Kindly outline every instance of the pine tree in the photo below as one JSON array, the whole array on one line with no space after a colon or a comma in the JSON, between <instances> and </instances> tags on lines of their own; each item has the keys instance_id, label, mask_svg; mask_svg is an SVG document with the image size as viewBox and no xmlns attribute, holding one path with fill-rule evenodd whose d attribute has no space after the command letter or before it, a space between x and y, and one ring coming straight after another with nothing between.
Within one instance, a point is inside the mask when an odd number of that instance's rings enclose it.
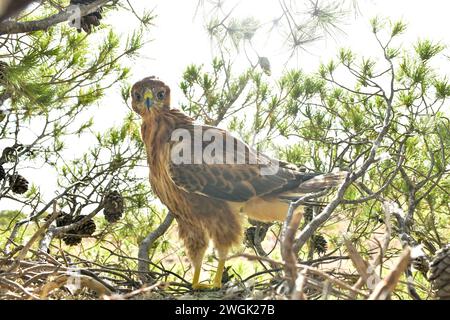
<instances>
[{"instance_id":1,"label":"pine tree","mask_svg":"<svg viewBox=\"0 0 450 320\"><path fill-rule=\"evenodd\" d=\"M101 121L95 108L109 93L122 87L123 102L118 102L117 107L125 110L128 88L129 68L124 65L136 57L144 42L143 32L148 29L152 16L146 12L140 19L140 28L122 40L114 31L114 26L101 25L100 20L88 26L89 22L85 19L85 26L91 34L77 32L77 27L68 21L73 6L80 5L81 18L92 16L100 17L96 12L107 16L111 9L128 10L115 1L43 1L34 8L30 8L8 20L0 23L0 36L2 44L0 48L0 203L8 201L8 208L21 207L21 212L27 212L29 217L16 222L11 234L11 239L15 239L20 229L31 222L40 223L56 201L59 208L72 216L90 215L90 219L100 211L105 190L113 188L132 196L130 202L131 211L150 207L149 202L142 199L142 195L151 193L145 177L138 177L134 169L145 157L138 128L131 113L123 113L122 125L110 128L102 132L96 132L95 123ZM38 181L34 178L39 169L31 168L41 168L53 172L55 179ZM87 139L93 143L87 148L81 150L78 139ZM93 6L94 14L84 13L88 7ZM63 230L56 229L52 237L63 234ZM50 246L48 241L43 248Z\"/></svg>"}]
</instances>

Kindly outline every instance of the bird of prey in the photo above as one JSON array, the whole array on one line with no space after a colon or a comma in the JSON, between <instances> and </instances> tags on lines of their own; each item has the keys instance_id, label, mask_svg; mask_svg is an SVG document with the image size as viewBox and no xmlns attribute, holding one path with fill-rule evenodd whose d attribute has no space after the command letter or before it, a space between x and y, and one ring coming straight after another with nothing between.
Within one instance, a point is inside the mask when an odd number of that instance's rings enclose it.
<instances>
[{"instance_id":1,"label":"bird of prey","mask_svg":"<svg viewBox=\"0 0 450 320\"><path fill-rule=\"evenodd\" d=\"M256 151L221 128L197 124L191 118L179 111L170 107L170 88L161 81L152 76L135 83L131 89L132 109L142 117L141 135L146 147L147 159L150 173L149 178L153 191L174 215L178 223L179 237L183 240L187 254L193 264L194 270L192 285L195 290L209 286L199 283L202 259L211 239L217 251L219 261L212 287L220 288L224 265L229 249L241 241L243 219L245 215L258 221L284 221L289 205L289 200L296 199L307 193L314 192L339 185L347 174L343 172L322 174L299 172L293 165L270 158Z\"/></svg>"}]
</instances>

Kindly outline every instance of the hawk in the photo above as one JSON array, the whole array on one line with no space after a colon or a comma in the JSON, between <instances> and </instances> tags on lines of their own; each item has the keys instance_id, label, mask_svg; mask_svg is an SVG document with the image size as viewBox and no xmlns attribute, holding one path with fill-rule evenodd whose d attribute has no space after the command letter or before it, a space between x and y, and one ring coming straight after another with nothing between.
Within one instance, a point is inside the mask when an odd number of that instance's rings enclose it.
<instances>
[{"instance_id":1,"label":"hawk","mask_svg":"<svg viewBox=\"0 0 450 320\"><path fill-rule=\"evenodd\" d=\"M323 174L301 172L292 165L266 156L253 149L223 129L194 123L193 119L179 111L170 107L170 88L163 82L152 76L135 83L131 89L132 109L142 117L141 135L145 145L149 170L149 179L153 191L174 215L178 223L179 237L183 240L187 254L193 264L194 270L192 285L195 290L206 287L199 280L203 256L211 239L218 254L218 267L212 286L220 289L224 265L229 249L241 241L243 217L246 216L259 221L284 221L289 205L289 200L297 199L306 193L314 192L337 186L347 175L343 172Z\"/></svg>"}]
</instances>

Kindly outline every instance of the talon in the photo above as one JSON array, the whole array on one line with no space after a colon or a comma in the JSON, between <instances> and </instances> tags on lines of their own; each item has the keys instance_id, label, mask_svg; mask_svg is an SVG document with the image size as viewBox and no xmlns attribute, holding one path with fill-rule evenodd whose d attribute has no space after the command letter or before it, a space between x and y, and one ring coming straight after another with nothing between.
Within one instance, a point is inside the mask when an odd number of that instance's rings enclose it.
<instances>
[{"instance_id":1,"label":"talon","mask_svg":"<svg viewBox=\"0 0 450 320\"><path fill-rule=\"evenodd\" d=\"M212 288L211 285L207 284L195 283L197 284L192 284L192 289L197 290L207 290Z\"/></svg>"},{"instance_id":2,"label":"talon","mask_svg":"<svg viewBox=\"0 0 450 320\"><path fill-rule=\"evenodd\" d=\"M193 284L192 287L193 290L198 291L215 291L220 289L221 288L214 286L216 285L206 284Z\"/></svg>"}]
</instances>

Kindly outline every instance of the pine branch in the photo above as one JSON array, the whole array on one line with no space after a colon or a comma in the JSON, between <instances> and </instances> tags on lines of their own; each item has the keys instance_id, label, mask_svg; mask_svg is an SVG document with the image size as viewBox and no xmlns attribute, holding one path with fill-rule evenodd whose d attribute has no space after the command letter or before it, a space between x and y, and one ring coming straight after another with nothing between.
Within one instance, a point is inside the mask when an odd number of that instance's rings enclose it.
<instances>
[{"instance_id":1,"label":"pine branch","mask_svg":"<svg viewBox=\"0 0 450 320\"><path fill-rule=\"evenodd\" d=\"M73 12L71 9L71 5L62 11L56 14L46 18L40 20L32 21L21 22L13 21L7 21L0 23L0 35L9 34L14 34L30 32L49 29L51 27L74 18L73 16ZM108 2L110 2L113 0L98 0L88 5L79 5L80 13L81 17L93 12Z\"/></svg>"}]
</instances>

